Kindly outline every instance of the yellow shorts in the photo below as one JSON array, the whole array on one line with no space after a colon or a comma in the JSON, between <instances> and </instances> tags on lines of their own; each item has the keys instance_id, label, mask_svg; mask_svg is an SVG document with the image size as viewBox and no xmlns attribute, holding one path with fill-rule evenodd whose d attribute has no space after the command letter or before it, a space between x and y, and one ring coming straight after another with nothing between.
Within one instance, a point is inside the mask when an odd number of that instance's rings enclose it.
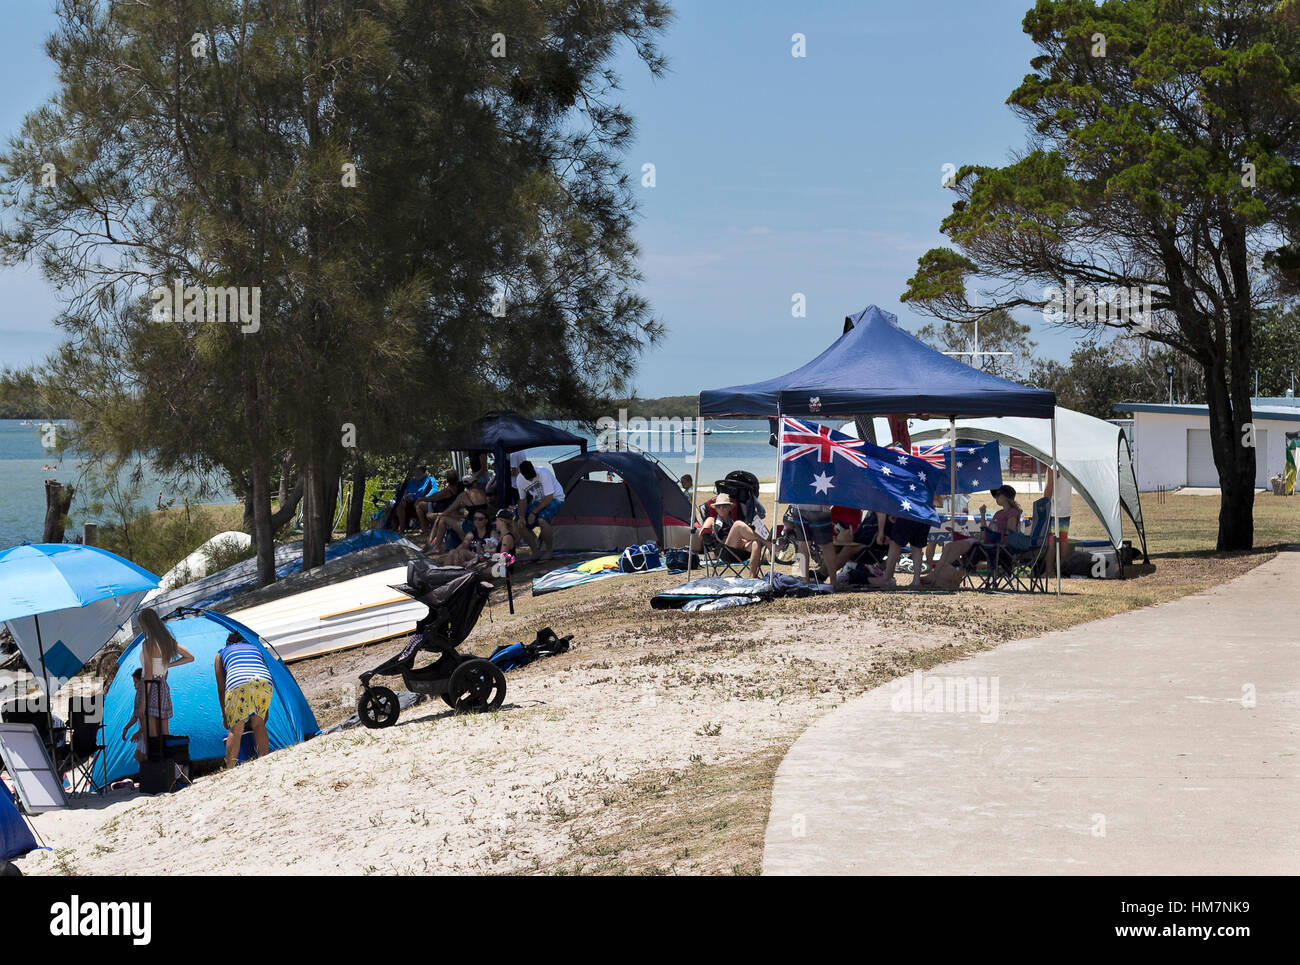
<instances>
[{"instance_id":1,"label":"yellow shorts","mask_svg":"<svg viewBox=\"0 0 1300 965\"><path fill-rule=\"evenodd\" d=\"M273 690L271 681L263 679L254 679L246 682L226 692L224 700L224 723L229 729L235 723L244 720L250 716L256 716L266 721Z\"/></svg>"}]
</instances>

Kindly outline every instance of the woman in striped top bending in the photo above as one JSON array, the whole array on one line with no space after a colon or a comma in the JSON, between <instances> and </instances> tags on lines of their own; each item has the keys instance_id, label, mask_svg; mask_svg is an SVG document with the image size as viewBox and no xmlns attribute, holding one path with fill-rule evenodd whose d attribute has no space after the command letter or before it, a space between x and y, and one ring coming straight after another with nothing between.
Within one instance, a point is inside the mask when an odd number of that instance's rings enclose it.
<instances>
[{"instance_id":1,"label":"woman in striped top bending","mask_svg":"<svg viewBox=\"0 0 1300 965\"><path fill-rule=\"evenodd\" d=\"M271 676L260 647L248 641L238 632L231 632L225 646L217 654L214 663L219 703L222 709L224 722L229 731L225 746L226 768L236 767L240 744L246 722L251 726L258 758L269 753L269 741L266 725L273 690Z\"/></svg>"}]
</instances>

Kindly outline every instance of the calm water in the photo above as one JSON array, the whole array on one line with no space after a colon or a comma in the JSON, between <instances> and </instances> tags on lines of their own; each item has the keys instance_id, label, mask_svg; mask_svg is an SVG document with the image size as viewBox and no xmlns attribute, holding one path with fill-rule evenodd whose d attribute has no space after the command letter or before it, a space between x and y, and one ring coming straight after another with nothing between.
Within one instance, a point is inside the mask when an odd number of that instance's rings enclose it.
<instances>
[{"instance_id":1,"label":"calm water","mask_svg":"<svg viewBox=\"0 0 1300 965\"><path fill-rule=\"evenodd\" d=\"M768 444L769 434L767 420L706 420L706 430L701 451L700 480L707 484L722 478L730 471L740 469L752 472L760 479L774 480L776 473L776 450ZM695 434L691 419L686 426L676 425L656 433L631 431L627 439L633 447L650 452L663 464L667 473L675 479L682 475L695 473ZM556 447L530 450L532 457L554 462L574 453L572 449ZM578 426L563 424L565 428L588 439L589 449L596 449L597 437Z\"/></svg>"},{"instance_id":2,"label":"calm water","mask_svg":"<svg viewBox=\"0 0 1300 965\"><path fill-rule=\"evenodd\" d=\"M44 479L55 479L78 488L70 512L70 522L64 536L70 539L79 534L82 522L103 522L88 513L89 491L83 487L84 466L70 453L60 463L55 450L43 447L42 424L25 425L19 420L0 420L0 549L8 548L24 540L38 541L42 538L45 510ZM156 478L147 476L140 495L140 505L153 507L169 487ZM222 494L211 500L219 502L234 501L230 494Z\"/></svg>"}]
</instances>

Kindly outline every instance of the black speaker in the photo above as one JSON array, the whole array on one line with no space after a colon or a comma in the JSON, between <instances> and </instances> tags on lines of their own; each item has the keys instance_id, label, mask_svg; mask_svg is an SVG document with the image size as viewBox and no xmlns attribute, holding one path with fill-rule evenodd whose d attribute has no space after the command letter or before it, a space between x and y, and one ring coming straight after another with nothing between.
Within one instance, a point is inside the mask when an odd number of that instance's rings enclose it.
<instances>
[{"instance_id":1,"label":"black speaker","mask_svg":"<svg viewBox=\"0 0 1300 965\"><path fill-rule=\"evenodd\" d=\"M156 794L169 792L172 788L176 774L176 766L174 761L165 758L160 760L147 760L139 764L139 790L146 794Z\"/></svg>"}]
</instances>

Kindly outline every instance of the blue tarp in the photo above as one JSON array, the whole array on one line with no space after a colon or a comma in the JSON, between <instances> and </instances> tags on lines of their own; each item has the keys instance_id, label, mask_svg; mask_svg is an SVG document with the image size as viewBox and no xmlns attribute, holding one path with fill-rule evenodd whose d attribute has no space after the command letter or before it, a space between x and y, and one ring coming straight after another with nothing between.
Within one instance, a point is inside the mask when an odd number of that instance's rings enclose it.
<instances>
[{"instance_id":1,"label":"blue tarp","mask_svg":"<svg viewBox=\"0 0 1300 965\"><path fill-rule=\"evenodd\" d=\"M852 416L900 413L922 413L937 417L1015 416L1052 419L1056 397L1051 390L1029 388L975 369L925 344L898 326L897 317L873 305L846 319L846 332L814 360L787 374L761 382L703 391L700 395L701 416L774 417L780 414L798 417Z\"/></svg>"},{"instance_id":2,"label":"blue tarp","mask_svg":"<svg viewBox=\"0 0 1300 965\"><path fill-rule=\"evenodd\" d=\"M165 621L179 643L194 655L196 661L170 671L168 675L174 714L170 723L170 734L188 736L191 761L223 758L226 731L217 702L214 659L232 630L239 630L246 639L259 645L272 676L274 694L268 721L268 733L272 751L293 745L320 732L313 713L290 671L251 629L223 614L208 611ZM105 751L96 762L92 773L97 787L138 772L133 742L121 741L122 730L134 714L135 689L132 674L139 665L142 635L137 637L118 660L118 670L104 698Z\"/></svg>"},{"instance_id":3,"label":"blue tarp","mask_svg":"<svg viewBox=\"0 0 1300 965\"><path fill-rule=\"evenodd\" d=\"M38 847L37 843L6 788L0 783L0 860L6 861L21 857Z\"/></svg>"}]
</instances>

